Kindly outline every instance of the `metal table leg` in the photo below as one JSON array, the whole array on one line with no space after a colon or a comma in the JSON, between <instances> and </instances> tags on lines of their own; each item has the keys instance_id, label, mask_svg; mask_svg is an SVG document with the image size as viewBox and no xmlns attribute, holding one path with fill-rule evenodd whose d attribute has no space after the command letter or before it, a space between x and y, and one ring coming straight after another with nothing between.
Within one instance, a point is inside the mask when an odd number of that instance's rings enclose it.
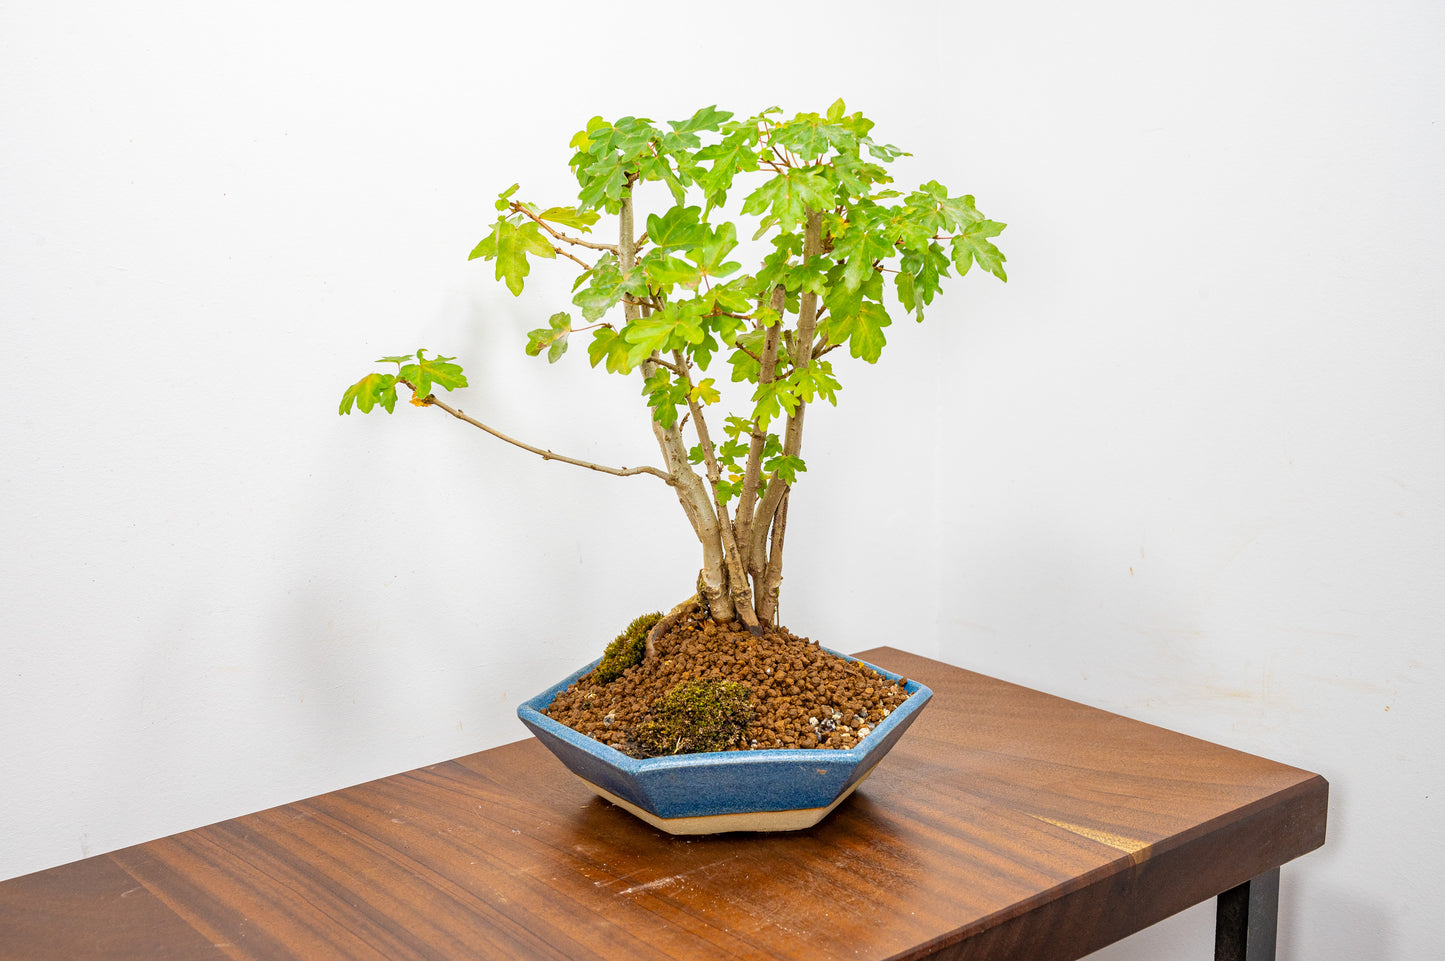
<instances>
[{"instance_id":1,"label":"metal table leg","mask_svg":"<svg viewBox=\"0 0 1445 961\"><path fill-rule=\"evenodd\" d=\"M1215 961L1275 961L1280 870L1276 867L1220 895L1217 900Z\"/></svg>"}]
</instances>

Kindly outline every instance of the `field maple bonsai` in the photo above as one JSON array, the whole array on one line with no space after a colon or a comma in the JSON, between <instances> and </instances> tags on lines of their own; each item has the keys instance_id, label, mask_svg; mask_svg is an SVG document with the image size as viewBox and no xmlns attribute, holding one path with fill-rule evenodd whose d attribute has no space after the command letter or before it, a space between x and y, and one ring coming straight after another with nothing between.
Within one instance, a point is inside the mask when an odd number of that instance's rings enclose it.
<instances>
[{"instance_id":1,"label":"field maple bonsai","mask_svg":"<svg viewBox=\"0 0 1445 961\"><path fill-rule=\"evenodd\" d=\"M953 196L935 180L906 193L893 189L886 165L905 153L870 138L874 123L837 101L824 113L801 113L787 120L776 107L742 120L711 106L663 127L643 118L593 119L573 137L571 166L581 187L575 205L543 207L517 198L517 184L498 196L496 220L470 257L495 263L495 277L520 296L534 259L567 259L578 269L570 311L558 312L528 334L526 353L557 362L576 336L587 334L590 366L640 380L662 466L610 467L559 454L512 438L441 400L432 390L465 387L465 374L450 356L407 355L382 358L396 372L370 373L345 391L339 412L393 410L399 385L410 389L412 405L436 408L541 457L619 476L650 475L672 488L702 549L696 596L717 623L740 622L755 634L777 617L789 496L805 469L802 444L805 413L820 400L834 405L840 385L830 354L840 349L870 364L879 361L893 316L900 310L920 321L952 270L963 276L975 266L1005 281L1004 257L992 241L1006 225L985 218L970 195ZM729 258L740 249L739 217L755 218L751 243L762 255L754 272ZM644 188L672 202L638 228L635 198ZM723 391L741 392L746 398L729 410ZM616 219L604 236L596 230L604 215ZM727 216L729 200L740 198L736 216Z\"/></svg>"}]
</instances>

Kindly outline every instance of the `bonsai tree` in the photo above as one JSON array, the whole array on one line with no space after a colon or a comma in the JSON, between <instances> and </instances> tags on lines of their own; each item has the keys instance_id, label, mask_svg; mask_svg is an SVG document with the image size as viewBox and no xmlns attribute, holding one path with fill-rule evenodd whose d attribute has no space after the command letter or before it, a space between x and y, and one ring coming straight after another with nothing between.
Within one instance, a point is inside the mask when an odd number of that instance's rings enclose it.
<instances>
[{"instance_id":1,"label":"bonsai tree","mask_svg":"<svg viewBox=\"0 0 1445 961\"><path fill-rule=\"evenodd\" d=\"M525 352L557 362L574 336L586 334L590 366L640 380L662 466L610 467L562 455L512 438L436 397L434 387L452 390L468 383L455 358L417 353L380 359L396 371L368 374L345 391L339 411L394 409L399 385L409 389L414 406L433 407L544 458L620 476L651 475L671 487L702 549L697 595L718 622L740 621L756 634L777 615L789 497L807 467L802 457L805 413L820 400L834 405L841 386L833 363L835 350L874 364L886 346L885 330L899 310L920 321L952 270L966 275L975 265L1005 281L1004 257L992 241L1006 226L983 217L970 195L954 196L935 180L906 193L892 188L886 165L905 153L869 137L874 123L837 101L823 114L805 112L784 120L776 107L742 120L710 106L663 128L644 118L593 119L573 137L571 166L581 187L575 205L544 207L517 199L517 184L498 195L496 220L470 257L495 263L495 277L520 296L533 259L567 259L578 268L571 310L557 312L529 334ZM758 219L750 235L762 258L751 274L731 258L739 248L740 226L725 213L740 195L739 215ZM636 202L640 190L653 190L666 207L639 226ZM747 396L737 407L723 404L723 375ZM598 226L604 215L614 219L603 240Z\"/></svg>"}]
</instances>

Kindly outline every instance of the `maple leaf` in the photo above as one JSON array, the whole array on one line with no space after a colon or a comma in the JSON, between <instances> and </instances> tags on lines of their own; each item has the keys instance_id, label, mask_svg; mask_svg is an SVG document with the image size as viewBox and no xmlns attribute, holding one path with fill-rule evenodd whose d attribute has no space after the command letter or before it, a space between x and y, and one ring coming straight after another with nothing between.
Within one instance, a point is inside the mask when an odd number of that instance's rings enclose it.
<instances>
[{"instance_id":1,"label":"maple leaf","mask_svg":"<svg viewBox=\"0 0 1445 961\"><path fill-rule=\"evenodd\" d=\"M764 229L775 224L784 231L791 231L805 220L808 210L824 210L833 207L834 186L823 168L788 168L766 182L745 199L742 212L746 214L770 214L764 222Z\"/></svg>"},{"instance_id":2,"label":"maple leaf","mask_svg":"<svg viewBox=\"0 0 1445 961\"><path fill-rule=\"evenodd\" d=\"M529 221L519 225L504 217L498 219L491 233L474 247L468 259L496 260L496 279L503 280L514 295L520 295L525 278L530 270L527 255L553 259L557 254L549 240L543 236L537 224Z\"/></svg>"},{"instance_id":3,"label":"maple leaf","mask_svg":"<svg viewBox=\"0 0 1445 961\"><path fill-rule=\"evenodd\" d=\"M526 352L529 356L537 356L546 348L548 363L555 363L566 351L568 344L568 337L572 331L570 315L565 312L557 312L550 317L548 327L529 331Z\"/></svg>"},{"instance_id":4,"label":"maple leaf","mask_svg":"<svg viewBox=\"0 0 1445 961\"><path fill-rule=\"evenodd\" d=\"M963 232L954 237L951 244L953 262L960 276L965 275L975 262L985 270L1007 282L1007 277L1003 264L1006 258L989 238L998 236L1007 225L989 220L980 220L966 226Z\"/></svg>"},{"instance_id":5,"label":"maple leaf","mask_svg":"<svg viewBox=\"0 0 1445 961\"><path fill-rule=\"evenodd\" d=\"M600 217L595 211L589 210L578 211L575 207L553 207L541 212L538 217L542 220L574 228L586 233L590 231L592 226Z\"/></svg>"},{"instance_id":6,"label":"maple leaf","mask_svg":"<svg viewBox=\"0 0 1445 961\"><path fill-rule=\"evenodd\" d=\"M833 311L820 326L830 342L840 344L847 342L851 356L873 363L877 362L886 343L883 328L891 324L891 320L882 304L872 300L860 299L853 303L852 309L841 312Z\"/></svg>"},{"instance_id":7,"label":"maple leaf","mask_svg":"<svg viewBox=\"0 0 1445 961\"><path fill-rule=\"evenodd\" d=\"M396 399L396 376L389 374L370 373L346 389L340 404L339 413L345 415L351 412L353 405L368 414L378 404L389 412L393 412Z\"/></svg>"},{"instance_id":8,"label":"maple leaf","mask_svg":"<svg viewBox=\"0 0 1445 961\"><path fill-rule=\"evenodd\" d=\"M397 379L408 382L412 386L415 396L424 399L429 395L434 384L450 391L457 388L469 386L461 367L451 362L456 358L439 356L430 359L425 357L425 348L416 351L416 362L401 365Z\"/></svg>"}]
</instances>

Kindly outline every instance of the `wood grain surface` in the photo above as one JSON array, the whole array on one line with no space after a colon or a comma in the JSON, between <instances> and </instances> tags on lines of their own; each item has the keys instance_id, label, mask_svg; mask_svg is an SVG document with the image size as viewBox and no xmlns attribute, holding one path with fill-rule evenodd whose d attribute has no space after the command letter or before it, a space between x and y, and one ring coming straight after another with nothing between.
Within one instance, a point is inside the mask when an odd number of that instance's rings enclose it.
<instances>
[{"instance_id":1,"label":"wood grain surface","mask_svg":"<svg viewBox=\"0 0 1445 961\"><path fill-rule=\"evenodd\" d=\"M1072 960L1322 845L1328 785L1316 775L899 651L881 647L859 656L933 687L936 699L857 793L814 829L792 834L679 838L661 833L592 795L535 741L527 740L0 883L0 960L99 959L306 959L566 959L1011 959Z\"/></svg>"}]
</instances>

